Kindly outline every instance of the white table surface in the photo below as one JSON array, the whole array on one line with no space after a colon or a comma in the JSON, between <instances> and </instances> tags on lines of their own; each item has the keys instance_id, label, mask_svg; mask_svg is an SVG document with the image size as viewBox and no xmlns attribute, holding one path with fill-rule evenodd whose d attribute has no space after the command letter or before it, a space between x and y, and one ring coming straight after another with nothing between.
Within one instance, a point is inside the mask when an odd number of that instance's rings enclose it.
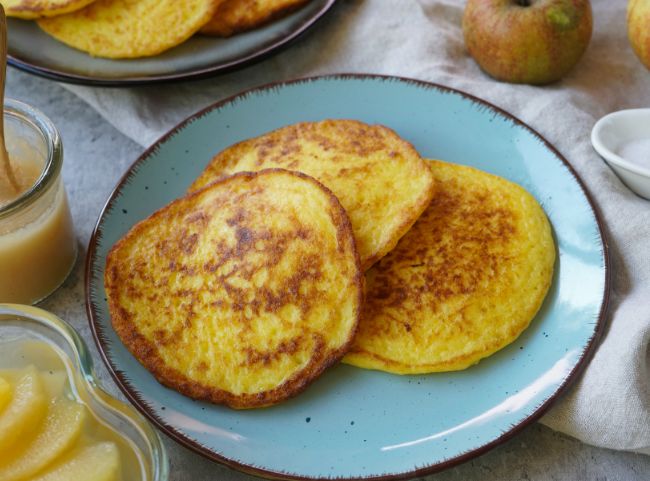
<instances>
[{"instance_id":1,"label":"white table surface","mask_svg":"<svg viewBox=\"0 0 650 481\"><path fill-rule=\"evenodd\" d=\"M26 102L42 110L57 126L62 136L65 154L63 176L70 200L80 252L74 271L63 287L40 305L71 323L88 343L96 360L96 368L108 391L124 399L108 375L99 357L88 326L84 302L84 276L83 269L87 245L93 228L104 202L127 167L139 156L143 149L117 131L86 104L54 82L32 76L10 68L7 77L7 96ZM534 423L514 438L486 454L457 467L425 478L431 481L473 480L492 481L530 480L615 481L650 480L650 456L608 450L590 446ZM171 463L170 481L253 480L258 478L239 473L203 458L178 445L163 435Z\"/></svg>"}]
</instances>

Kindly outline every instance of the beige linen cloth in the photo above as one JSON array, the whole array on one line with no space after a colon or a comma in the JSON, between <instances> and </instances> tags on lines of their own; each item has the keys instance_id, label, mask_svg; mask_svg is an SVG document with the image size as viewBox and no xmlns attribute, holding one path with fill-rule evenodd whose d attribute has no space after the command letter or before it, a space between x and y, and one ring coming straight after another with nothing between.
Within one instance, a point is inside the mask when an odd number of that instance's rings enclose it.
<instances>
[{"instance_id":1,"label":"beige linen cloth","mask_svg":"<svg viewBox=\"0 0 650 481\"><path fill-rule=\"evenodd\" d=\"M650 202L637 197L626 188L593 150L589 140L591 129L597 119L610 112L627 108L650 107L650 73L637 59L627 41L624 0L593 0L594 32L589 48L575 69L561 82L545 87L520 86L496 82L481 72L464 48L461 25L464 0L340 0L331 13L309 34L287 50L268 60L239 72L203 81L166 86L123 89L103 89L74 86L66 86L93 107L120 131L146 147L182 119L205 106L241 90L269 82L328 73L347 72L391 74L432 81L463 90L487 100L517 116L542 134L568 159L585 182L604 218L611 251L613 274L611 304L605 336L587 370L570 391L540 421L546 425L597 446L650 453Z\"/></svg>"}]
</instances>

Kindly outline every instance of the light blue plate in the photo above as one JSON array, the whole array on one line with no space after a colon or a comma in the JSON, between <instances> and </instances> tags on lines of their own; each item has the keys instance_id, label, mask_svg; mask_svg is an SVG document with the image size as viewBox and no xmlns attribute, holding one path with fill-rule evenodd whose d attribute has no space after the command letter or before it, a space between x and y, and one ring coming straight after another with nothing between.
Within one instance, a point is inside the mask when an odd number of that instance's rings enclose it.
<instances>
[{"instance_id":1,"label":"light blue plate","mask_svg":"<svg viewBox=\"0 0 650 481\"><path fill-rule=\"evenodd\" d=\"M435 85L401 79L370 76L331 76L268 86L248 92L208 108L169 133L138 159L110 198L91 241L86 274L88 311L98 344L119 385L138 408L172 438L209 457L254 474L291 478L324 478L407 477L439 470L477 455L498 444L541 415L586 364L602 332L609 289L606 246L596 213L575 173L555 149L528 127L499 109L466 94ZM388 126L415 145L423 156L474 166L521 184L541 202L551 220L559 251L554 282L543 306L533 323L515 343L466 371L419 376L399 376L340 365L329 370L304 393L286 403L267 409L241 411L194 401L158 384L125 348L112 329L102 286L106 251L136 222L182 194L216 152L234 143L295 122L347 117Z\"/></svg>"}]
</instances>

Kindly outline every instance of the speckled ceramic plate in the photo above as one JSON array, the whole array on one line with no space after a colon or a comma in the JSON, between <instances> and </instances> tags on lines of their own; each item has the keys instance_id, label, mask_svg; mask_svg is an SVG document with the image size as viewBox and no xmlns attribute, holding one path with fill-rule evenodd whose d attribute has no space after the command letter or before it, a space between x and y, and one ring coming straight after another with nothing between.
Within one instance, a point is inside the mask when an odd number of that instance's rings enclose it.
<instances>
[{"instance_id":1,"label":"speckled ceramic plate","mask_svg":"<svg viewBox=\"0 0 650 481\"><path fill-rule=\"evenodd\" d=\"M169 436L201 454L247 472L269 477L301 479L350 478L404 478L440 470L485 452L538 418L586 365L603 330L608 294L608 255L598 217L578 177L564 158L535 131L496 107L464 93L436 85L403 79L372 76L331 76L272 85L252 90L212 106L179 125L142 155L132 166L107 202L90 243L86 274L88 315L100 350L115 379L131 401ZM182 194L216 152L234 143L290 123L328 118L351 118L388 125L414 144L423 156L470 165L507 178L524 186L542 203L552 223L559 251L554 281L543 307L528 329L512 345L465 371L421 376L399 376L338 364L297 397L273 408L239 411L194 401L158 384L127 350L112 329L103 288L104 259L109 248L135 223Z\"/></svg>"},{"instance_id":2,"label":"speckled ceramic plate","mask_svg":"<svg viewBox=\"0 0 650 481\"><path fill-rule=\"evenodd\" d=\"M35 74L58 81L93 85L122 86L202 78L234 70L263 59L287 45L309 29L333 6L336 0L311 0L306 6L287 16L261 28L224 39L200 35L195 36L179 46L154 57L128 60L113 60L94 57L64 45L42 31L35 22L9 18L8 61L10 65Z\"/></svg>"}]
</instances>

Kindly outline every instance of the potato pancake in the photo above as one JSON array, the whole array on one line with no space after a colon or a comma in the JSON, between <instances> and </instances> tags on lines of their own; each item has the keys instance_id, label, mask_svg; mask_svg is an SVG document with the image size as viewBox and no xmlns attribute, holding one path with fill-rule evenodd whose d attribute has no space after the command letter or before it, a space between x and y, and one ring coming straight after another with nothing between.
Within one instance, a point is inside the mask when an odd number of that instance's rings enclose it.
<instances>
[{"instance_id":1,"label":"potato pancake","mask_svg":"<svg viewBox=\"0 0 650 481\"><path fill-rule=\"evenodd\" d=\"M307 122L290 125L258 137L244 141L228 148L215 156L205 170L190 187L190 191L196 190L218 179L239 171L256 171L268 168L282 168L302 172L317 179L331 190L338 198L350 217L363 270L367 269L391 250L425 209L433 195L434 183L430 169L411 144L402 139L393 131L381 125L370 125L352 120L327 120L319 122Z\"/></svg>"},{"instance_id":2,"label":"potato pancake","mask_svg":"<svg viewBox=\"0 0 650 481\"><path fill-rule=\"evenodd\" d=\"M277 18L287 14L301 7L310 0L225 0L210 21L199 31L203 34L224 37L250 30L261 26Z\"/></svg>"},{"instance_id":3,"label":"potato pancake","mask_svg":"<svg viewBox=\"0 0 650 481\"><path fill-rule=\"evenodd\" d=\"M69 46L89 53L94 56L109 58L134 58L156 55L180 44L189 38L211 19L222 0L97 0L84 8L65 15L37 20L39 27L53 37Z\"/></svg>"},{"instance_id":4,"label":"potato pancake","mask_svg":"<svg viewBox=\"0 0 650 481\"><path fill-rule=\"evenodd\" d=\"M108 252L104 282L114 329L133 355L163 384L190 397L239 408L251 408L272 405L301 392L329 366L338 361L348 349L356 330L363 300L363 277L349 219L335 196L315 180L299 173L275 169L254 173L239 173L173 202L137 224Z\"/></svg>"},{"instance_id":5,"label":"potato pancake","mask_svg":"<svg viewBox=\"0 0 650 481\"><path fill-rule=\"evenodd\" d=\"M7 16L25 19L33 19L61 15L80 9L95 1L96 0L0 0L0 4L4 7Z\"/></svg>"},{"instance_id":6,"label":"potato pancake","mask_svg":"<svg viewBox=\"0 0 650 481\"><path fill-rule=\"evenodd\" d=\"M555 246L547 217L535 198L519 186L502 178L468 167L432 161L430 165L436 181L436 195L423 215L400 241L396 248L366 273L366 302L357 336L344 362L357 366L400 374L412 374L465 369L514 341L535 317L551 284L555 257Z\"/></svg>"}]
</instances>

